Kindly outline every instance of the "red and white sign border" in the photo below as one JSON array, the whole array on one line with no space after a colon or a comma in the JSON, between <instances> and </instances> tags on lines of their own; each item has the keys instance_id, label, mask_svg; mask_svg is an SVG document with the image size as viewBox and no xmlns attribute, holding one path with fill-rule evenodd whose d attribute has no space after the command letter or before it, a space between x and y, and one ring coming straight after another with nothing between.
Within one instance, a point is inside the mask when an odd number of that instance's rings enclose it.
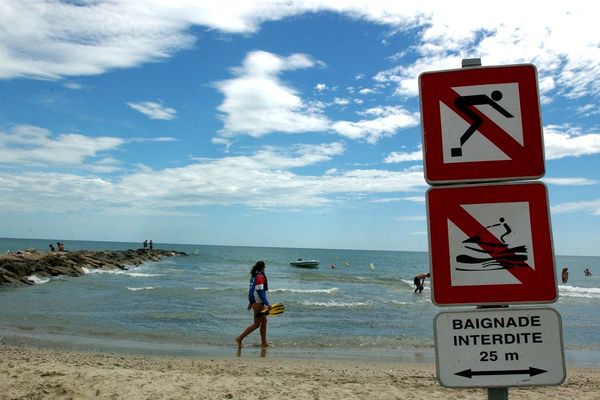
<instances>
[{"instance_id":1,"label":"red and white sign border","mask_svg":"<svg viewBox=\"0 0 600 400\"><path fill-rule=\"evenodd\" d=\"M469 305L495 305L551 303L557 301L558 295L550 218L548 204L547 189L543 182L490 183L477 185L456 185L444 187L431 187L426 194L427 204L429 248L431 275L432 302L438 306ZM462 208L460 204L493 204L502 202L528 202L530 206L530 214L535 270L530 268L518 268L513 271L520 280L527 283L472 286L451 286L451 265L448 226L449 219L462 228L476 233L484 227ZM457 224L455 218L463 219Z\"/></svg>"},{"instance_id":2,"label":"red and white sign border","mask_svg":"<svg viewBox=\"0 0 600 400\"><path fill-rule=\"evenodd\" d=\"M516 64L513 65L490 66L426 72L419 76L419 83L425 179L431 185L492 181L535 179L541 178L545 173L543 134L541 123L541 112L537 79L537 68L532 64ZM472 109L487 122L478 130L514 157L508 160L445 163L443 154L442 125L439 102L445 99L444 104L460 115L452 101L459 96L451 87L512 83L519 82L520 106L523 119L523 146L513 140L478 110ZM436 96L429 93L439 91ZM524 76L530 77L522 81Z\"/></svg>"}]
</instances>

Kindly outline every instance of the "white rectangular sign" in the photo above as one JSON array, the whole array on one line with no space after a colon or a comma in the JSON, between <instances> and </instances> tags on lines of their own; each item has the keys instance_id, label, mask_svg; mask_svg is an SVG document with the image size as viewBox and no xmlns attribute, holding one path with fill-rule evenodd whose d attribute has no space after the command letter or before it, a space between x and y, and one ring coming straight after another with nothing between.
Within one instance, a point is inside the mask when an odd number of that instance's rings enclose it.
<instances>
[{"instance_id":1,"label":"white rectangular sign","mask_svg":"<svg viewBox=\"0 0 600 400\"><path fill-rule=\"evenodd\" d=\"M436 345L436 355L437 377L441 384L448 387L496 387L557 385L563 382L566 375L563 346L561 317L553 308L509 308L504 309L486 309L458 312L441 312L434 318L434 337Z\"/></svg>"}]
</instances>

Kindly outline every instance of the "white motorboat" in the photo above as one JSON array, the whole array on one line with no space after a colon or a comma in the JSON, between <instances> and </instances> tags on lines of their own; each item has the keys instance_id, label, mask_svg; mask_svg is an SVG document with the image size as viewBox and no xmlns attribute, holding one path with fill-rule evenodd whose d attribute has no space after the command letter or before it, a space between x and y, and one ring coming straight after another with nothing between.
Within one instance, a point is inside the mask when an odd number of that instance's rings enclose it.
<instances>
[{"instance_id":1,"label":"white motorboat","mask_svg":"<svg viewBox=\"0 0 600 400\"><path fill-rule=\"evenodd\" d=\"M297 267L306 268L318 268L319 262L320 264L319 260L314 259L312 260L304 260L300 258L298 260L290 262L290 265Z\"/></svg>"}]
</instances>

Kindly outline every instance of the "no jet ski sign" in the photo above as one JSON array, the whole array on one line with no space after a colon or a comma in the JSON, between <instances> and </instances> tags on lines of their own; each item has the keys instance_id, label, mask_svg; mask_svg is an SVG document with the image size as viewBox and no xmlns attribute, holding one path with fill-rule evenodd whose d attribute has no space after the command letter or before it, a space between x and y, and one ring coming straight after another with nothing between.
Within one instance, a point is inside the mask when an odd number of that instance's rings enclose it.
<instances>
[{"instance_id":1,"label":"no jet ski sign","mask_svg":"<svg viewBox=\"0 0 600 400\"><path fill-rule=\"evenodd\" d=\"M495 387L557 385L563 382L566 376L560 315L552 308L516 308L512 309L483 310L459 312L444 312L437 315L434 321L434 337L436 344L437 377L442 385L450 387Z\"/></svg>"},{"instance_id":2,"label":"no jet ski sign","mask_svg":"<svg viewBox=\"0 0 600 400\"><path fill-rule=\"evenodd\" d=\"M432 185L450 183L492 181L519 179L535 179L544 176L544 165L543 144L536 67L530 64L468 68L423 73L419 78L422 122L425 178Z\"/></svg>"},{"instance_id":3,"label":"no jet ski sign","mask_svg":"<svg viewBox=\"0 0 600 400\"><path fill-rule=\"evenodd\" d=\"M437 306L460 305L496 305L530 303L550 303L556 301L558 294L556 282L546 186L542 182L529 183L517 183L470 185L432 188L427 193L427 203L432 291L432 300Z\"/></svg>"}]
</instances>

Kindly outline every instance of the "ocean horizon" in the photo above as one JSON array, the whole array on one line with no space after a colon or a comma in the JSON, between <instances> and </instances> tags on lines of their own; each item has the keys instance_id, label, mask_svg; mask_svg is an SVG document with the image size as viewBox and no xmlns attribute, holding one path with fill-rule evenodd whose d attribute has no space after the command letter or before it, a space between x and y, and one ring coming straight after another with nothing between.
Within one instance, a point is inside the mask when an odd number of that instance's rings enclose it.
<instances>
[{"instance_id":1,"label":"ocean horizon","mask_svg":"<svg viewBox=\"0 0 600 400\"><path fill-rule=\"evenodd\" d=\"M246 295L250 269L257 260L265 260L269 282L269 299L271 303L284 303L286 308L284 315L269 318L269 357L385 359L413 362L434 362L433 317L440 312L469 307L438 307L431 303L429 280L422 294L415 294L412 280L415 275L429 270L428 252L294 248L154 243L154 248L186 252L186 256L169 257L126 270L105 271L89 270L81 277L29 277L36 285L0 288L0 343L58 347L78 350L149 354L201 356L240 356L234 339L252 320L252 314L246 310ZM568 363L583 366L600 366L600 341L597 334L600 324L596 316L600 300L600 256L556 256L557 277L563 266L568 266L571 273L567 284L558 284L559 298L555 304L537 306L555 308L562 316L565 349ZM67 250L124 250L141 248L143 243L60 240ZM0 240L0 251L4 253L33 248L47 252L51 240L4 238ZM246 339L245 355L260 355L258 331ZM294 268L288 263L299 258L320 260L319 269ZM591 268L593 275L587 278L583 273L584 268Z\"/></svg>"}]
</instances>

